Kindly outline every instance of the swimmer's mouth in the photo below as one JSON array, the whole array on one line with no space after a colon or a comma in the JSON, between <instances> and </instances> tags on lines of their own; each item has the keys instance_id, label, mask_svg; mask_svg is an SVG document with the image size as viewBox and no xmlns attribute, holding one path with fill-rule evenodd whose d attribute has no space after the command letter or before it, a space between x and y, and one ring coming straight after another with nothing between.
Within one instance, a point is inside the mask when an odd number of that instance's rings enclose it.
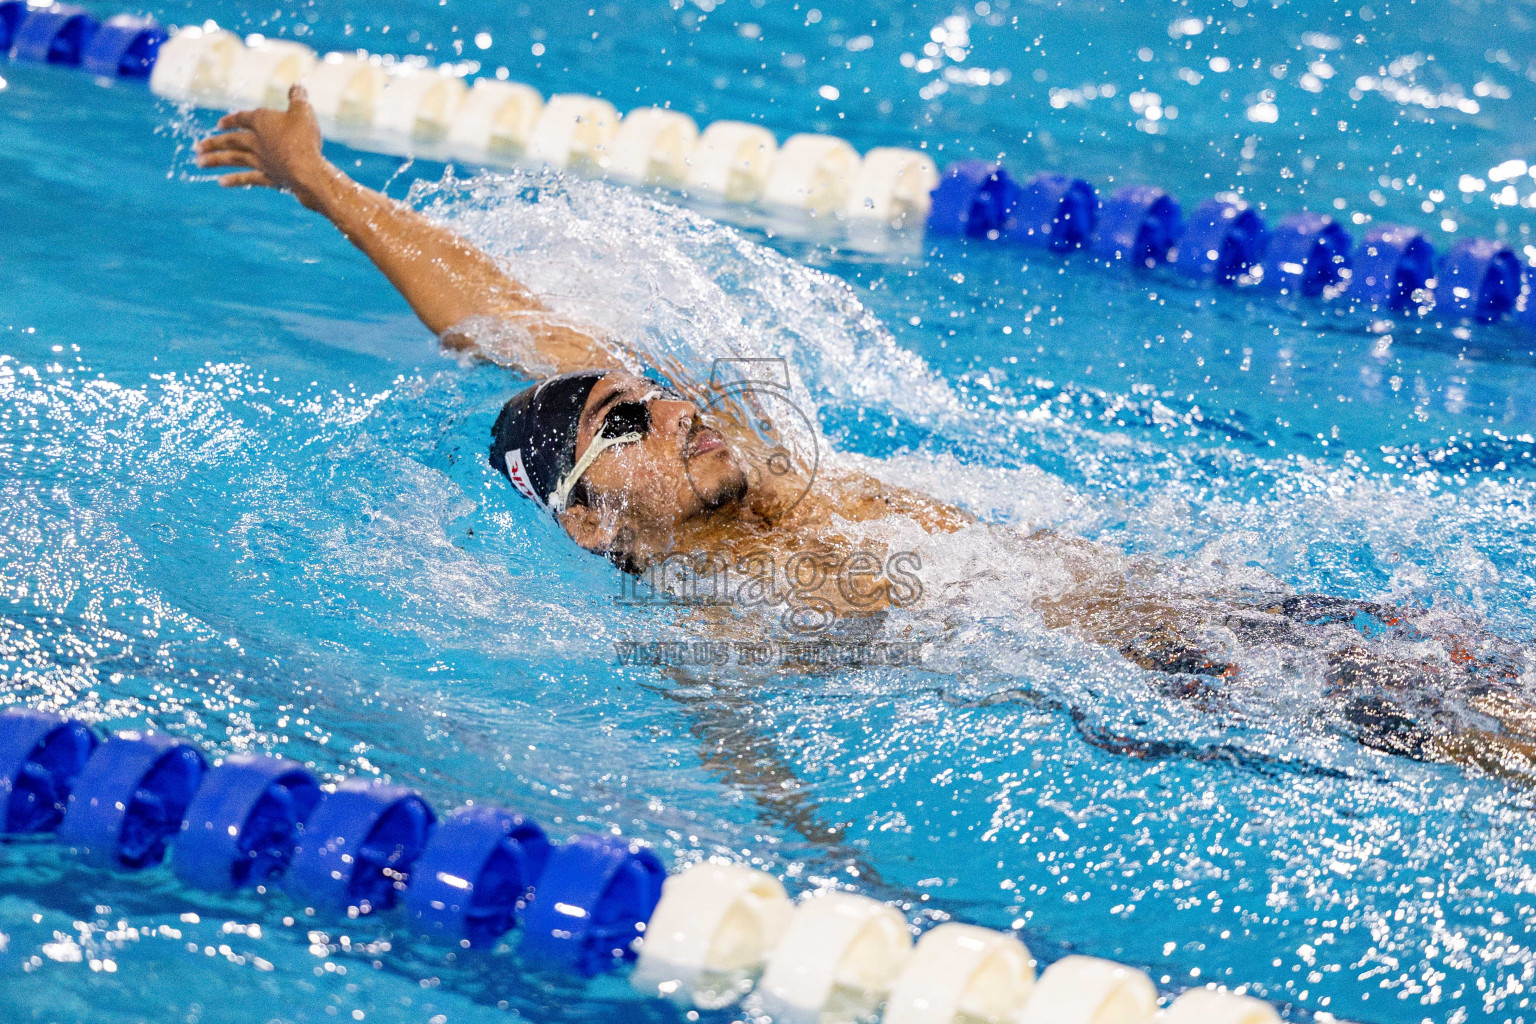
<instances>
[{"instance_id":1,"label":"swimmer's mouth","mask_svg":"<svg viewBox=\"0 0 1536 1024\"><path fill-rule=\"evenodd\" d=\"M685 447L685 458L692 459L725 446L724 438L717 432L709 428L700 428L692 433Z\"/></svg>"}]
</instances>

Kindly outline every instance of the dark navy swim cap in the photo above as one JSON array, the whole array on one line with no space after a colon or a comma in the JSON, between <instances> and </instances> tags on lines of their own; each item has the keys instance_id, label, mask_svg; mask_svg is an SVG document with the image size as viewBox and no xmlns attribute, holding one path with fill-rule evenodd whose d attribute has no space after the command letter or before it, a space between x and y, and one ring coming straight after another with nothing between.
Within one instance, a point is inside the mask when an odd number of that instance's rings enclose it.
<instances>
[{"instance_id":1,"label":"dark navy swim cap","mask_svg":"<svg viewBox=\"0 0 1536 1024\"><path fill-rule=\"evenodd\" d=\"M508 478L518 491L548 510L550 495L575 465L576 444L581 415L593 386L613 370L588 370L563 374L542 380L515 395L505 404L492 429L493 438L489 452L490 464Z\"/></svg>"}]
</instances>

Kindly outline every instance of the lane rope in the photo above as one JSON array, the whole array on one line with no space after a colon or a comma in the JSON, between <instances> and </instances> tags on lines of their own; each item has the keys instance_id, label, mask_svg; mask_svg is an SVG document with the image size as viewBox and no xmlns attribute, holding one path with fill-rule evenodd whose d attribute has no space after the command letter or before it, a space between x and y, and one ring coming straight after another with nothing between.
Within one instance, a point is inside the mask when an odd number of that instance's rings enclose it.
<instances>
[{"instance_id":1,"label":"lane rope","mask_svg":"<svg viewBox=\"0 0 1536 1024\"><path fill-rule=\"evenodd\" d=\"M15 60L80 66L96 75L147 79L152 93L174 102L218 109L285 106L288 86L304 83L328 138L368 151L498 167L541 166L700 195L809 219L828 219L943 237L982 238L1064 254L1084 249L1098 262L1149 272L1163 265L1193 284L1247 289L1454 326L1510 321L1536 334L1536 279L1506 242L1460 237L1443 253L1413 227L1375 224L1359 242L1333 217L1305 210L1284 215L1272 226L1239 195L1226 193L1205 201L1186 215L1177 199L1151 185L1124 185L1105 198L1084 179L1048 171L1021 182L998 163L962 159L942 169L924 151L880 146L861 156L847 141L824 134L796 134L781 142L762 125L718 120L703 129L679 110L645 106L622 114L606 99L570 93L545 98L530 86L485 76L467 83L456 67L358 52L319 54L300 43L252 35L245 40L211 22L167 32L150 19L123 14L101 23L77 5L30 6L25 0L0 0L0 46Z\"/></svg>"},{"instance_id":2,"label":"lane rope","mask_svg":"<svg viewBox=\"0 0 1536 1024\"><path fill-rule=\"evenodd\" d=\"M630 985L638 992L698 1009L744 1008L786 1024L818 1024L882 1014L885 1024L1278 1024L1280 1018L1268 1003L1215 987L1189 990L1159 1014L1158 990L1145 972L1110 961L1069 955L1040 974L1027 947L1012 934L956 922L940 923L913 942L914 930L900 908L854 892L827 889L792 899L780 879L743 864L710 859L669 875L654 849L612 833L583 833L554 844L535 820L502 808L470 804L442 817L412 789L355 777L327 787L299 762L272 755L235 755L212 761L194 743L162 733L122 730L102 741L84 722L28 709L0 712L0 799L5 805L0 839L45 835L98 869L137 872L165 863L185 885L214 892L281 890L312 916L355 918L395 911L423 938L469 950L491 950L516 928L521 958L587 979L631 963Z\"/></svg>"}]
</instances>

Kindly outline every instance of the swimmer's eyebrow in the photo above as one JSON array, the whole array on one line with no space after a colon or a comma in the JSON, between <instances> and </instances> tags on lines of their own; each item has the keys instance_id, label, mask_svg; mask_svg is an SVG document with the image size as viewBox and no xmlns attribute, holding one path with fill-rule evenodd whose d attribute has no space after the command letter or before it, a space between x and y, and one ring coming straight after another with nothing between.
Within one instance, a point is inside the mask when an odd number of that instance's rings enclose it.
<instances>
[{"instance_id":1,"label":"swimmer's eyebrow","mask_svg":"<svg viewBox=\"0 0 1536 1024\"><path fill-rule=\"evenodd\" d=\"M620 385L612 390L588 415L588 423L600 423L602 418L611 407L624 399L627 392L632 389L625 385Z\"/></svg>"}]
</instances>

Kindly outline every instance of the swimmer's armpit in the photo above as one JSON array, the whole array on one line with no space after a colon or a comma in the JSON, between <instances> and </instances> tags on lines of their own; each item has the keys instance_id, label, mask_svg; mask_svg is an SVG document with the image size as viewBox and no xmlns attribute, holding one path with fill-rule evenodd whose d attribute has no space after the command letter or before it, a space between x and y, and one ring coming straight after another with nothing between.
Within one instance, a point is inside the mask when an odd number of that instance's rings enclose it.
<instances>
[{"instance_id":1,"label":"swimmer's armpit","mask_svg":"<svg viewBox=\"0 0 1536 1024\"><path fill-rule=\"evenodd\" d=\"M473 318L543 315L548 326L529 333L545 368L555 373L611 365L617 353L594 333L568 323L559 323L544 302L522 283L512 278L488 255L414 209L355 182L322 156L319 125L302 85L290 89L288 110L244 110L223 116L217 125L221 133L200 141L195 148L199 167L235 169L219 178L222 185L271 187L292 193L306 206L324 215L379 268L412 307L423 323L449 347L464 347L474 339L451 330Z\"/></svg>"}]
</instances>

